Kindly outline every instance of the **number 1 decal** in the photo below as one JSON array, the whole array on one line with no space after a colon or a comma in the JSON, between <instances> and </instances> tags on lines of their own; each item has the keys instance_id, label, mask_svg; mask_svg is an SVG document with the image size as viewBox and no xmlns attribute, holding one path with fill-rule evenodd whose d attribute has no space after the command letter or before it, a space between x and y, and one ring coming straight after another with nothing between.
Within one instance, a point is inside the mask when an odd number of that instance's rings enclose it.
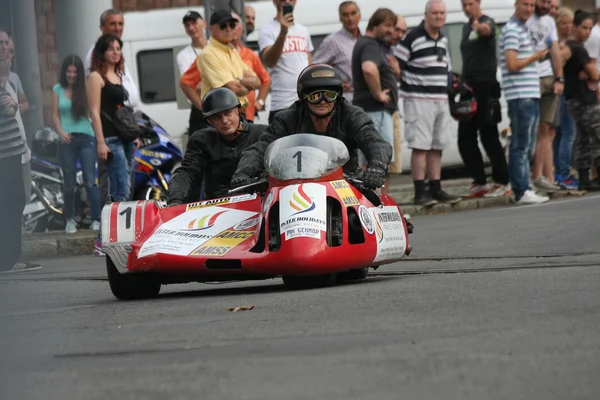
<instances>
[{"instance_id":1,"label":"number 1 decal","mask_svg":"<svg viewBox=\"0 0 600 400\"><path fill-rule=\"evenodd\" d=\"M119 213L120 216L122 216L126 215L125 229L127 229L127 230L131 228L131 221L132 211L132 207L129 206L124 210Z\"/></svg>"},{"instance_id":2,"label":"number 1 decal","mask_svg":"<svg viewBox=\"0 0 600 400\"><path fill-rule=\"evenodd\" d=\"M302 172L302 153L300 150L293 155L293 158L297 158L297 172Z\"/></svg>"}]
</instances>

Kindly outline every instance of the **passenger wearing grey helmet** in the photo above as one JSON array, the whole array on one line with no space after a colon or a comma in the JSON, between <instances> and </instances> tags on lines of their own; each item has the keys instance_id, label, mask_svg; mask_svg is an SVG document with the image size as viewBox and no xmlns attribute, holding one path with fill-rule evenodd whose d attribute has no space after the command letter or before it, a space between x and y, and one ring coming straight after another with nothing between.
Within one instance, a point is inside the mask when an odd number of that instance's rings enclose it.
<instances>
[{"instance_id":1,"label":"passenger wearing grey helmet","mask_svg":"<svg viewBox=\"0 0 600 400\"><path fill-rule=\"evenodd\" d=\"M241 105L238 96L228 88L217 88L208 92L202 101L202 108L203 116L211 127L193 132L190 137L181 167L177 169L170 181L167 202L169 206L187 203L199 200L203 176L205 180L206 199L222 197L226 196L231 178L236 168L242 153L245 148L257 142L258 138L266 129L266 125L256 125L244 119L240 112Z\"/></svg>"}]
</instances>

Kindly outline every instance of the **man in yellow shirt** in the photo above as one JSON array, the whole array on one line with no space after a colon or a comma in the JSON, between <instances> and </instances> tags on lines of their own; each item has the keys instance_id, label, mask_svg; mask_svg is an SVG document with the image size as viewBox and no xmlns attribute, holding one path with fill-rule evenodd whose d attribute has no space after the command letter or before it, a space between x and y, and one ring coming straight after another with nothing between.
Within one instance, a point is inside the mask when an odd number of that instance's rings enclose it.
<instances>
[{"instance_id":1,"label":"man in yellow shirt","mask_svg":"<svg viewBox=\"0 0 600 400\"><path fill-rule=\"evenodd\" d=\"M229 88L238 96L242 109L249 106L248 93L259 88L261 84L260 80L255 74L243 61L239 53L232 44L235 37L236 24L240 22L232 17L231 11L223 10L217 10L211 15L210 22L211 39L197 59L197 66L202 77L201 86L202 99L212 89L223 87Z\"/></svg>"}]
</instances>

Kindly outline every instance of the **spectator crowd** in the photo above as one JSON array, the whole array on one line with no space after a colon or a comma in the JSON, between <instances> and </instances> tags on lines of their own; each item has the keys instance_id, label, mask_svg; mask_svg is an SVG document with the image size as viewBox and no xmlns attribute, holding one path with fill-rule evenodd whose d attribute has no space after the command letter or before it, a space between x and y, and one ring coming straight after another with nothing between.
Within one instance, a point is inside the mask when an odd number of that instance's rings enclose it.
<instances>
[{"instance_id":1,"label":"spectator crowd","mask_svg":"<svg viewBox=\"0 0 600 400\"><path fill-rule=\"evenodd\" d=\"M191 42L175 56L181 76L179 86L190 103L189 135L212 126L202 113L204 97L214 89L225 87L237 95L243 120L252 123L271 95L268 122L298 101L297 77L311 64L329 64L342 76L344 101L365 111L383 139L393 148L388 172L401 173L401 114L404 119L404 137L410 150L415 205L430 206L439 202L454 204L465 198L507 196L514 193L516 204L537 204L549 201L547 194L563 189L600 190L597 173L600 162L600 94L598 87L600 64L600 27L594 15L557 6L557 0L516 0L514 16L499 30L493 18L485 14L480 0L461 0L466 18L460 44L463 71L453 72L448 39L444 33L446 6L443 0L429 0L424 7L424 19L409 31L405 18L388 8L379 8L369 17L365 31L358 26L363 17L358 4L351 0L339 3L340 29L326 37L316 50L308 30L292 13L297 0L274 0L274 17L262 26L255 26L255 10L247 4L244 11L245 22L235 11L215 10L207 22L196 10L182 16L182 25ZM100 35L83 60L75 54L64 58L53 94L53 125L60 138L59 154L64 174L66 233L78 231L73 217L76 163L79 158L92 214L92 229L99 231L94 253L102 256L100 211L107 201L123 201L130 198L133 155L140 141L124 139L114 123L119 110L139 107L139 91L121 51L125 19L120 10L110 9L100 15ZM13 192L1 209L0 253L7 256L3 270L25 270L39 267L20 260L20 216L29 194L29 151L21 117L29 106L18 76L10 70L15 45L8 31L0 30L0 170L9 171L23 170L23 178L14 174L0 181L4 193ZM452 117L459 119L458 148L467 170L473 181L465 196L453 196L442 189L441 178L442 156L450 144L449 122ZM507 102L511 133L507 157L499 139L498 125L502 118L500 100L502 91ZM459 102L476 100L477 110L459 118L451 109L457 87L461 89ZM248 34L258 29L258 53L245 46L243 23ZM492 168L492 183L488 183L479 141L487 154ZM360 153L360 163L366 168L366 157ZM388 192L389 175L381 191ZM501 71L501 81L497 80L498 66ZM95 180L96 164L98 168L98 185ZM208 25L210 40L204 36Z\"/></svg>"}]
</instances>

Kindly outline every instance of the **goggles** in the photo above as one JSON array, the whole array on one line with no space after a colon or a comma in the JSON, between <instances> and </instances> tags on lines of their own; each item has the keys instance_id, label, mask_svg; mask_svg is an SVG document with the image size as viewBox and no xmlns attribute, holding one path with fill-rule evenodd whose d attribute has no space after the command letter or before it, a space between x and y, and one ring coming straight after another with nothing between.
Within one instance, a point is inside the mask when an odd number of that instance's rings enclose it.
<instances>
[{"instance_id":1,"label":"goggles","mask_svg":"<svg viewBox=\"0 0 600 400\"><path fill-rule=\"evenodd\" d=\"M309 103L314 104L319 103L324 100L330 103L335 102L338 98L341 92L330 90L319 90L306 95L304 97Z\"/></svg>"}]
</instances>

